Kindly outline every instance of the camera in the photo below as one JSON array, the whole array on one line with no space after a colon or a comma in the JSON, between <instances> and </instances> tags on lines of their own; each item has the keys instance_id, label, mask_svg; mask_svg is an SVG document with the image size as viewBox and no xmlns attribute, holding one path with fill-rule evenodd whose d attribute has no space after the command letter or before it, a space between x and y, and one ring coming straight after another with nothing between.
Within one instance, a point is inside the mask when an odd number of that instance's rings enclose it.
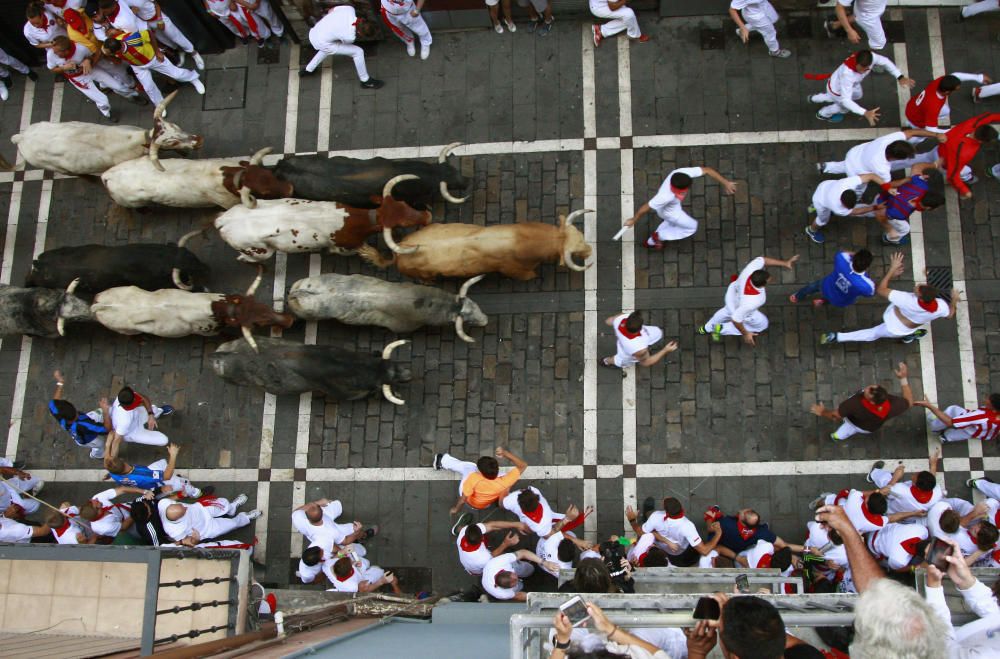
<instances>
[{"instance_id":1,"label":"camera","mask_svg":"<svg viewBox=\"0 0 1000 659\"><path fill-rule=\"evenodd\" d=\"M628 570L622 567L622 560L627 558L627 549L623 545L616 541L609 540L601 543L600 548L601 557L611 577L612 582L624 592L632 592L632 581L628 574Z\"/></svg>"}]
</instances>

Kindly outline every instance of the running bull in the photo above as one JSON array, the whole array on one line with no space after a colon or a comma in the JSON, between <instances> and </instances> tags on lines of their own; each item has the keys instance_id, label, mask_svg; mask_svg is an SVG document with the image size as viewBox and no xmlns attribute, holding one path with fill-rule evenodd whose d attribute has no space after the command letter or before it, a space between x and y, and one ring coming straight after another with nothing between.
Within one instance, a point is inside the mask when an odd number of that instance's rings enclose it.
<instances>
[{"instance_id":1,"label":"running bull","mask_svg":"<svg viewBox=\"0 0 1000 659\"><path fill-rule=\"evenodd\" d=\"M68 290L45 288L22 288L0 284L0 335L5 336L18 334L48 338L56 338L63 334L65 321L89 321L93 319L88 303L75 296L72 287Z\"/></svg>"},{"instance_id":2,"label":"running bull","mask_svg":"<svg viewBox=\"0 0 1000 659\"><path fill-rule=\"evenodd\" d=\"M70 175L99 175L116 165L148 155L153 162L158 162L159 151L165 149L188 151L202 147L203 138L183 131L176 124L163 120L164 109L176 97L176 90L163 100L154 111L153 128L148 131L135 126L109 126L80 122L42 122L33 124L10 138L26 161L32 166Z\"/></svg>"},{"instance_id":3,"label":"running bull","mask_svg":"<svg viewBox=\"0 0 1000 659\"><path fill-rule=\"evenodd\" d=\"M458 197L468 188L468 180L446 161L450 152L462 143L453 143L443 148L436 164L417 160L391 160L379 157L365 160L342 157L329 158L323 155L291 156L282 159L271 169L277 177L292 184L297 197L317 201L335 201L356 208L375 208L379 205L378 196L385 183L402 175L418 176L398 186L394 197L419 210L429 210L437 195L452 203L463 203L468 197Z\"/></svg>"},{"instance_id":4,"label":"running bull","mask_svg":"<svg viewBox=\"0 0 1000 659\"><path fill-rule=\"evenodd\" d=\"M412 332L425 325L443 326L453 324L459 337L470 344L475 341L464 332L465 325L484 327L488 320L477 304L468 298L468 290L486 275L480 275L465 282L457 295L432 287L406 283L394 283L362 275L343 275L330 273L299 280L293 284L288 296L288 308L295 316L307 320L333 319L349 325L375 325L400 333Z\"/></svg>"},{"instance_id":5,"label":"running bull","mask_svg":"<svg viewBox=\"0 0 1000 659\"><path fill-rule=\"evenodd\" d=\"M295 253L323 251L345 255L355 253L369 236L380 231L391 239L391 232L394 227L426 226L431 220L431 213L427 211L416 211L407 204L394 198L395 188L416 177L412 175L400 175L386 182L379 198L379 205L374 211L348 207L336 202L312 201L299 199L255 200L247 187L239 189L244 205L231 207L214 221L223 239L240 253L239 260L247 262L259 262L267 260L277 251ZM182 247L191 234L181 239Z\"/></svg>"},{"instance_id":6,"label":"running bull","mask_svg":"<svg viewBox=\"0 0 1000 659\"><path fill-rule=\"evenodd\" d=\"M147 244L142 243L118 246L88 245L60 248L44 252L35 259L26 281L26 286L64 289L75 279L79 279L78 292L92 295L115 287L134 286L151 291L174 286L188 290L203 290L210 272L209 268L190 251L178 245Z\"/></svg>"},{"instance_id":7,"label":"running bull","mask_svg":"<svg viewBox=\"0 0 1000 659\"><path fill-rule=\"evenodd\" d=\"M223 343L211 356L212 366L217 375L234 384L256 386L274 395L297 394L312 391L322 392L328 400L360 400L379 390L388 401L401 406L405 401L394 394L393 385L411 381L410 371L389 361L394 349L409 342L400 339L385 346L381 354L361 354L334 346L316 345L305 345L282 339L260 338L258 342L259 351L255 353L242 340Z\"/></svg>"},{"instance_id":8,"label":"running bull","mask_svg":"<svg viewBox=\"0 0 1000 659\"><path fill-rule=\"evenodd\" d=\"M578 210L562 218L558 227L534 221L505 225L483 226L464 224L433 224L410 234L398 244L387 234L386 241L395 254L387 260L375 249L367 245L358 249L361 257L378 267L385 268L392 264L404 275L426 281L439 277L470 277L495 271L511 278L527 281L536 277L538 264L554 261L576 271L584 271L588 266L575 263L575 258L588 259L592 251L582 233L572 225L572 220L590 210Z\"/></svg>"},{"instance_id":9,"label":"running bull","mask_svg":"<svg viewBox=\"0 0 1000 659\"><path fill-rule=\"evenodd\" d=\"M245 188L255 196L263 198L278 198L292 196L293 185L278 180L269 170L259 164L271 148L263 148L248 160L216 159L192 160L172 159L161 162L152 158L140 158L119 164L107 170L101 178L111 197L120 207L141 208L155 204L170 207L197 208L219 206L227 209L241 202L240 188Z\"/></svg>"},{"instance_id":10,"label":"running bull","mask_svg":"<svg viewBox=\"0 0 1000 659\"><path fill-rule=\"evenodd\" d=\"M256 349L256 344L251 332L253 326L271 327L276 325L287 329L294 323L294 316L277 312L252 298L262 278L262 268L258 268L257 276L245 294L197 293L174 289L166 289L149 292L133 286L108 289L96 296L90 309L98 323L118 333L132 335L144 333L162 337L173 338L196 334L206 336L216 335L228 328L240 328L251 349Z\"/></svg>"}]
</instances>

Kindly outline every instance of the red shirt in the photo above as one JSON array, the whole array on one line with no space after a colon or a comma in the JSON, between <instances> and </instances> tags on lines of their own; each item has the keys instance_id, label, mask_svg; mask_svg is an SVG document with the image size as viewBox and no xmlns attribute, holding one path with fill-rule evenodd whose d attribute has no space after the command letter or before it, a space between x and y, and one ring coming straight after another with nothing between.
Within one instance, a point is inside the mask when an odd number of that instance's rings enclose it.
<instances>
[{"instance_id":1,"label":"red shirt","mask_svg":"<svg viewBox=\"0 0 1000 659\"><path fill-rule=\"evenodd\" d=\"M939 146L939 155L944 161L947 181L962 195L969 193L969 188L960 178L961 169L973 160L982 145L979 141L970 136L978 126L1000 122L1000 113L984 113L960 123L946 133L947 141Z\"/></svg>"},{"instance_id":2,"label":"red shirt","mask_svg":"<svg viewBox=\"0 0 1000 659\"><path fill-rule=\"evenodd\" d=\"M939 118L941 110L947 102L947 97L939 94L938 89L944 76L933 81L918 95L910 99L905 109L905 116L913 126L917 128L938 127Z\"/></svg>"}]
</instances>

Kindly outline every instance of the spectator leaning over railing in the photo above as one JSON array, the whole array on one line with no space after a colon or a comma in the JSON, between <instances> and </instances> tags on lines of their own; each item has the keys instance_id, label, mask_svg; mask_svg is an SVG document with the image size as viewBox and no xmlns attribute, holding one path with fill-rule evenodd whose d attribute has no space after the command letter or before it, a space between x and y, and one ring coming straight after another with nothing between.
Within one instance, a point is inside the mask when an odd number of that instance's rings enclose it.
<instances>
[{"instance_id":1,"label":"spectator leaning over railing","mask_svg":"<svg viewBox=\"0 0 1000 659\"><path fill-rule=\"evenodd\" d=\"M952 627L950 612L946 602L942 583L943 575L933 564L927 567L926 600L944 623L948 630L946 641L949 657L991 657L1000 656L1000 637L995 633L1000 626L1000 608L992 590L973 576L962 555L959 545L953 541L944 540L953 546L952 554L946 557L949 564L946 574L956 586L964 601L965 607L977 615L979 619L957 628Z\"/></svg>"}]
</instances>

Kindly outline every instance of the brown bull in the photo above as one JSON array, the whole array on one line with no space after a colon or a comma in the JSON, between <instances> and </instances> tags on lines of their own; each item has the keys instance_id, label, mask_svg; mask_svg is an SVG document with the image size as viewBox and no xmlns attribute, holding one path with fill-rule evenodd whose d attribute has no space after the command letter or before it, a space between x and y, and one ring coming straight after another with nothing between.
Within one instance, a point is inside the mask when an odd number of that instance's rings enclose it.
<instances>
[{"instance_id":1,"label":"brown bull","mask_svg":"<svg viewBox=\"0 0 1000 659\"><path fill-rule=\"evenodd\" d=\"M536 267L542 263L556 262L576 271L584 271L589 266L576 264L575 258L586 260L591 255L591 248L586 242L582 233L572 225L572 220L590 210L577 210L568 217L562 217L558 226L532 222L484 227L464 224L432 224L409 235L397 245L388 234L385 239L395 253L392 259L387 259L371 246L360 247L359 254L366 260L379 267L386 267L394 263L398 270L405 275L422 280L431 280L439 276L467 278L486 273L497 272L514 279L529 280L537 276Z\"/></svg>"}]
</instances>

